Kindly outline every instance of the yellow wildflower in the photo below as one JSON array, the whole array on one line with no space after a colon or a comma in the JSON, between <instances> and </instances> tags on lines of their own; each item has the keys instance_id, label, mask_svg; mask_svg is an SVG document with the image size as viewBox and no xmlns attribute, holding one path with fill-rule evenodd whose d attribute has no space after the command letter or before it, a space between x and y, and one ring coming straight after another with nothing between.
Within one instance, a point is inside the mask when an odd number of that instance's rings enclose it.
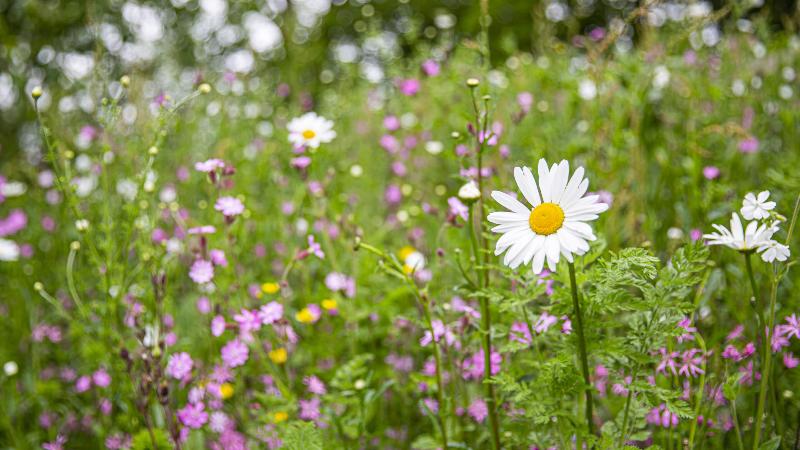
<instances>
[{"instance_id":1,"label":"yellow wildflower","mask_svg":"<svg viewBox=\"0 0 800 450\"><path fill-rule=\"evenodd\" d=\"M234 386L229 383L223 383L219 388L221 398L223 399L227 399L231 397L234 393Z\"/></svg>"},{"instance_id":2,"label":"yellow wildflower","mask_svg":"<svg viewBox=\"0 0 800 450\"><path fill-rule=\"evenodd\" d=\"M288 355L286 348L279 348L269 352L268 355L272 362L276 364L282 364L287 361Z\"/></svg>"},{"instance_id":3,"label":"yellow wildflower","mask_svg":"<svg viewBox=\"0 0 800 450\"><path fill-rule=\"evenodd\" d=\"M269 294L273 294L277 293L280 289L280 285L278 283L274 282L267 282L262 284L261 288L263 292Z\"/></svg>"},{"instance_id":4,"label":"yellow wildflower","mask_svg":"<svg viewBox=\"0 0 800 450\"><path fill-rule=\"evenodd\" d=\"M326 299L321 302L322 307L326 310L335 310L337 307L337 301L334 299Z\"/></svg>"}]
</instances>

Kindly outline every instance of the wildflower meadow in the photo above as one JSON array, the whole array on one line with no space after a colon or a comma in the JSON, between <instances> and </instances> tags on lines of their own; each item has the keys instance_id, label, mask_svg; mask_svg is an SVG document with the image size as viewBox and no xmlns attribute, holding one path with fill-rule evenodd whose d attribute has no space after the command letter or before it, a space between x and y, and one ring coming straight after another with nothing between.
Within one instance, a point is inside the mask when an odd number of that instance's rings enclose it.
<instances>
[{"instance_id":1,"label":"wildflower meadow","mask_svg":"<svg viewBox=\"0 0 800 450\"><path fill-rule=\"evenodd\" d=\"M795 1L336 0L200 1L115 0L99 2L7 0L0 8L0 449L297 449L666 449L800 450L800 229L800 9Z\"/></svg>"}]
</instances>

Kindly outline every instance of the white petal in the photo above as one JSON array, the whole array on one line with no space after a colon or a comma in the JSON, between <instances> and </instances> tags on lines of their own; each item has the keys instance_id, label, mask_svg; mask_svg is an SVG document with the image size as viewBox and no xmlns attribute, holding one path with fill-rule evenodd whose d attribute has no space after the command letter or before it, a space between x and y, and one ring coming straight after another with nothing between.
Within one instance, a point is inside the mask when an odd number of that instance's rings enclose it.
<instances>
[{"instance_id":1,"label":"white petal","mask_svg":"<svg viewBox=\"0 0 800 450\"><path fill-rule=\"evenodd\" d=\"M505 233L516 230L524 228L529 228L529 224L525 221L518 222L513 222L507 223L493 227L490 231L497 233Z\"/></svg>"},{"instance_id":2,"label":"white petal","mask_svg":"<svg viewBox=\"0 0 800 450\"><path fill-rule=\"evenodd\" d=\"M541 235L537 235L531 241L528 245L523 253L524 264L529 264L533 257L542 247L545 241L545 237Z\"/></svg>"},{"instance_id":3,"label":"white petal","mask_svg":"<svg viewBox=\"0 0 800 450\"><path fill-rule=\"evenodd\" d=\"M563 250L566 250L570 252L576 252L578 247L577 241L577 237L568 229L563 227L557 231L556 235Z\"/></svg>"},{"instance_id":4,"label":"white petal","mask_svg":"<svg viewBox=\"0 0 800 450\"><path fill-rule=\"evenodd\" d=\"M560 203L562 197L569 177L569 164L567 160L563 160L558 164L555 175L552 178L551 192L552 202L555 203Z\"/></svg>"},{"instance_id":5,"label":"white petal","mask_svg":"<svg viewBox=\"0 0 800 450\"><path fill-rule=\"evenodd\" d=\"M566 206L571 204L579 199L577 195L578 188L583 178L584 171L584 167L578 167L570 179L565 189L565 191L560 201L561 205L565 207Z\"/></svg>"},{"instance_id":6,"label":"white petal","mask_svg":"<svg viewBox=\"0 0 800 450\"><path fill-rule=\"evenodd\" d=\"M496 244L496 249L495 254L498 255L507 248L519 241L524 239L527 243L527 239L532 238L533 232L529 229L521 229L510 232L503 234L498 240Z\"/></svg>"},{"instance_id":7,"label":"white petal","mask_svg":"<svg viewBox=\"0 0 800 450\"><path fill-rule=\"evenodd\" d=\"M564 227L574 232L578 236L590 240L594 240L596 239L592 229L589 225L583 222L568 220L564 222Z\"/></svg>"},{"instance_id":8,"label":"white petal","mask_svg":"<svg viewBox=\"0 0 800 450\"><path fill-rule=\"evenodd\" d=\"M517 200L511 196L503 192L499 191L493 191L491 195L495 200L503 206L512 211L521 215L530 214L530 210Z\"/></svg>"},{"instance_id":9,"label":"white petal","mask_svg":"<svg viewBox=\"0 0 800 450\"><path fill-rule=\"evenodd\" d=\"M535 179L529 168L527 167L520 168L516 167L514 170L514 176L517 184L524 197L532 207L538 206L541 202L540 196Z\"/></svg>"},{"instance_id":10,"label":"white petal","mask_svg":"<svg viewBox=\"0 0 800 450\"><path fill-rule=\"evenodd\" d=\"M744 233L741 221L737 213L732 213L731 224L731 232L734 239L738 241L744 241Z\"/></svg>"},{"instance_id":11,"label":"white petal","mask_svg":"<svg viewBox=\"0 0 800 450\"><path fill-rule=\"evenodd\" d=\"M512 268L518 267L523 260L523 255L524 251L533 239L533 234L526 240L521 240L514 244L505 255L504 262L507 265Z\"/></svg>"},{"instance_id":12,"label":"white petal","mask_svg":"<svg viewBox=\"0 0 800 450\"><path fill-rule=\"evenodd\" d=\"M533 273L537 275L541 273L543 269L546 252L543 246L535 254L532 261L532 267Z\"/></svg>"},{"instance_id":13,"label":"white petal","mask_svg":"<svg viewBox=\"0 0 800 450\"><path fill-rule=\"evenodd\" d=\"M545 249L547 253L547 257L548 265L553 270L559 259L560 249L558 238L555 234L550 234L552 235L548 235L545 241Z\"/></svg>"},{"instance_id":14,"label":"white petal","mask_svg":"<svg viewBox=\"0 0 800 450\"><path fill-rule=\"evenodd\" d=\"M513 212L504 212L494 212L489 214L487 218L489 222L496 224L503 224L524 221L528 221L528 215L524 216Z\"/></svg>"},{"instance_id":15,"label":"white petal","mask_svg":"<svg viewBox=\"0 0 800 450\"><path fill-rule=\"evenodd\" d=\"M550 188L551 184L550 171L548 167L547 163L544 159L540 159L538 164L539 184L540 190L541 188L542 200L544 202L551 202L551 195Z\"/></svg>"}]
</instances>

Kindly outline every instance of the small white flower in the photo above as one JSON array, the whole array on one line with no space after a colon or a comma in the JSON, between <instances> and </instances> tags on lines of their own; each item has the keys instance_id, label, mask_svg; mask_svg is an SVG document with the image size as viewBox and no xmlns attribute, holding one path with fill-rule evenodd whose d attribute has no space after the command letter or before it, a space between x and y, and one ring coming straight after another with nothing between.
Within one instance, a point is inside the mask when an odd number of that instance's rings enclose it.
<instances>
[{"instance_id":1,"label":"small white flower","mask_svg":"<svg viewBox=\"0 0 800 450\"><path fill-rule=\"evenodd\" d=\"M438 141L430 141L426 142L425 147L426 151L432 155L437 155L442 152L443 148L443 146L442 142Z\"/></svg>"},{"instance_id":2,"label":"small white flower","mask_svg":"<svg viewBox=\"0 0 800 450\"><path fill-rule=\"evenodd\" d=\"M674 240L678 240L682 239L684 235L683 231L679 228L675 227L672 227L668 229L667 234L668 238Z\"/></svg>"},{"instance_id":3,"label":"small white flower","mask_svg":"<svg viewBox=\"0 0 800 450\"><path fill-rule=\"evenodd\" d=\"M782 262L786 261L790 255L790 248L773 240L758 248L758 251L761 255L762 260L768 263L772 263L776 260Z\"/></svg>"},{"instance_id":4,"label":"small white flower","mask_svg":"<svg viewBox=\"0 0 800 450\"><path fill-rule=\"evenodd\" d=\"M595 98L597 94L597 89L596 85L592 80L588 79L584 79L579 82L578 93L581 98L585 100L591 100Z\"/></svg>"},{"instance_id":5,"label":"small white flower","mask_svg":"<svg viewBox=\"0 0 800 450\"><path fill-rule=\"evenodd\" d=\"M90 224L89 220L84 219L80 219L75 222L76 229L79 231L85 231L89 228Z\"/></svg>"},{"instance_id":6,"label":"small white flower","mask_svg":"<svg viewBox=\"0 0 800 450\"><path fill-rule=\"evenodd\" d=\"M138 188L137 184L133 181L129 179L123 179L118 182L116 188L117 193L124 198L128 202L135 200L137 194Z\"/></svg>"},{"instance_id":7,"label":"small white flower","mask_svg":"<svg viewBox=\"0 0 800 450\"><path fill-rule=\"evenodd\" d=\"M424 268L426 263L426 258L421 252L410 246L405 246L399 252L399 256L403 264L403 268L406 273L410 274L414 272L418 272Z\"/></svg>"},{"instance_id":8,"label":"small white flower","mask_svg":"<svg viewBox=\"0 0 800 450\"><path fill-rule=\"evenodd\" d=\"M98 183L97 176L91 174L86 176L73 178L72 183L75 188L75 192L78 197L84 198L90 195L94 191Z\"/></svg>"},{"instance_id":9,"label":"small white flower","mask_svg":"<svg viewBox=\"0 0 800 450\"><path fill-rule=\"evenodd\" d=\"M20 249L18 245L13 241L6 239L0 238L0 261L17 261L20 256Z\"/></svg>"},{"instance_id":10,"label":"small white flower","mask_svg":"<svg viewBox=\"0 0 800 450\"><path fill-rule=\"evenodd\" d=\"M527 206L508 194L498 191L492 192L492 198L511 211L494 212L488 215L488 220L496 225L491 231L502 234L496 244L495 255L506 252L503 263L512 268L531 263L534 274L541 274L546 260L549 270L554 271L562 255L571 263L574 255L584 255L589 249L588 242L596 239L591 227L587 222L597 220L598 214L608 210L608 205L599 201L599 195L586 195L589 183L584 177L584 168L578 167L570 178L569 163L565 160L550 167L542 158L538 165L539 184L528 167L515 167L514 174L518 187L531 207Z\"/></svg>"},{"instance_id":11,"label":"small white flower","mask_svg":"<svg viewBox=\"0 0 800 450\"><path fill-rule=\"evenodd\" d=\"M670 78L670 73L666 66L660 65L655 68L654 74L653 83L654 88L659 90L665 88L669 84Z\"/></svg>"},{"instance_id":12,"label":"small white flower","mask_svg":"<svg viewBox=\"0 0 800 450\"><path fill-rule=\"evenodd\" d=\"M165 244L166 252L170 255L175 255L180 254L183 250L184 246L181 240L173 237L167 240Z\"/></svg>"},{"instance_id":13,"label":"small white flower","mask_svg":"<svg viewBox=\"0 0 800 450\"><path fill-rule=\"evenodd\" d=\"M4 373L9 377L17 374L18 372L18 366L16 362L12 361L8 361L3 365Z\"/></svg>"},{"instance_id":14,"label":"small white flower","mask_svg":"<svg viewBox=\"0 0 800 450\"><path fill-rule=\"evenodd\" d=\"M142 344L146 347L152 347L158 344L159 338L159 328L157 324L149 324L145 326L145 334L142 340Z\"/></svg>"},{"instance_id":15,"label":"small white flower","mask_svg":"<svg viewBox=\"0 0 800 450\"><path fill-rule=\"evenodd\" d=\"M296 146L304 146L316 149L323 143L329 143L336 137L336 133L333 129L333 122L313 112L309 112L299 117L292 119L287 126L289 132L288 141Z\"/></svg>"},{"instance_id":16,"label":"small white flower","mask_svg":"<svg viewBox=\"0 0 800 450\"><path fill-rule=\"evenodd\" d=\"M771 216L769 212L775 208L776 204L774 201L768 201L771 192L765 190L759 193L757 197L754 193L747 193L743 201L743 205L740 211L742 215L746 220L765 219Z\"/></svg>"},{"instance_id":17,"label":"small white flower","mask_svg":"<svg viewBox=\"0 0 800 450\"><path fill-rule=\"evenodd\" d=\"M460 188L457 195L461 200L470 202L478 199L481 195L480 191L475 181L469 181Z\"/></svg>"},{"instance_id":18,"label":"small white flower","mask_svg":"<svg viewBox=\"0 0 800 450\"><path fill-rule=\"evenodd\" d=\"M0 185L0 195L7 197L17 197L22 195L26 192L27 188L25 184L20 182L7 182Z\"/></svg>"},{"instance_id":19,"label":"small white flower","mask_svg":"<svg viewBox=\"0 0 800 450\"><path fill-rule=\"evenodd\" d=\"M734 212L731 216L730 229L718 224L711 225L717 232L703 235L703 238L708 240L708 245L723 245L733 249L743 251L752 250L770 243L772 236L777 230L777 225L769 226L753 221L744 227L738 214Z\"/></svg>"}]
</instances>

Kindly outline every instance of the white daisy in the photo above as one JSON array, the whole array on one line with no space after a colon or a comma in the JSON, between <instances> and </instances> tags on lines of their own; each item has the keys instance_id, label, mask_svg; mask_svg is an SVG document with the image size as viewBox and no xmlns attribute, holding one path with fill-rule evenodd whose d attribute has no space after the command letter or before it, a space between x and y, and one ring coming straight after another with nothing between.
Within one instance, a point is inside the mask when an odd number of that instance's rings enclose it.
<instances>
[{"instance_id":1,"label":"white daisy","mask_svg":"<svg viewBox=\"0 0 800 450\"><path fill-rule=\"evenodd\" d=\"M512 268L532 262L533 273L541 274L546 260L549 270L554 271L561 254L571 263L574 255L582 255L590 249L588 242L596 239L592 229L586 222L597 220L598 214L608 210L608 205L599 201L599 195L584 196L590 183L584 176L584 168L578 167L570 178L569 163L565 160L550 167L544 159L540 159L538 166L538 185L529 167L515 167L514 174L518 187L531 207L525 205L508 194L498 191L492 192L492 197L510 211L489 213L488 220L496 225L491 231L502 234L496 244L495 255L506 252L503 263Z\"/></svg>"},{"instance_id":2,"label":"white daisy","mask_svg":"<svg viewBox=\"0 0 800 450\"><path fill-rule=\"evenodd\" d=\"M786 261L790 255L790 250L788 246L779 243L773 240L771 240L766 244L759 247L758 251L761 255L762 260L768 263L774 262L775 260L782 262Z\"/></svg>"},{"instance_id":3,"label":"white daisy","mask_svg":"<svg viewBox=\"0 0 800 450\"><path fill-rule=\"evenodd\" d=\"M775 209L776 203L773 201L768 201L771 192L765 190L759 193L757 197L754 193L747 193L743 201L743 205L740 211L742 215L746 220L761 219L767 219L770 215L769 211Z\"/></svg>"},{"instance_id":4,"label":"white daisy","mask_svg":"<svg viewBox=\"0 0 800 450\"><path fill-rule=\"evenodd\" d=\"M403 264L404 271L409 274L420 271L425 268L426 261L425 257L421 252L410 246L405 246L400 250L398 254Z\"/></svg>"},{"instance_id":5,"label":"white daisy","mask_svg":"<svg viewBox=\"0 0 800 450\"><path fill-rule=\"evenodd\" d=\"M20 248L15 242L7 239L0 238L0 261L17 261L19 258L21 253Z\"/></svg>"},{"instance_id":6,"label":"white daisy","mask_svg":"<svg viewBox=\"0 0 800 450\"><path fill-rule=\"evenodd\" d=\"M717 232L703 235L703 238L708 240L708 245L723 245L741 251L746 251L770 244L772 236L777 230L777 224L770 226L754 221L747 224L745 229L738 214L734 212L731 216L730 229L718 224L711 225Z\"/></svg>"},{"instance_id":7,"label":"white daisy","mask_svg":"<svg viewBox=\"0 0 800 450\"><path fill-rule=\"evenodd\" d=\"M303 146L317 149L321 143L329 143L336 137L336 133L333 129L333 122L318 115L314 112L310 112L293 119L287 125L289 132L288 141L296 146Z\"/></svg>"}]
</instances>

